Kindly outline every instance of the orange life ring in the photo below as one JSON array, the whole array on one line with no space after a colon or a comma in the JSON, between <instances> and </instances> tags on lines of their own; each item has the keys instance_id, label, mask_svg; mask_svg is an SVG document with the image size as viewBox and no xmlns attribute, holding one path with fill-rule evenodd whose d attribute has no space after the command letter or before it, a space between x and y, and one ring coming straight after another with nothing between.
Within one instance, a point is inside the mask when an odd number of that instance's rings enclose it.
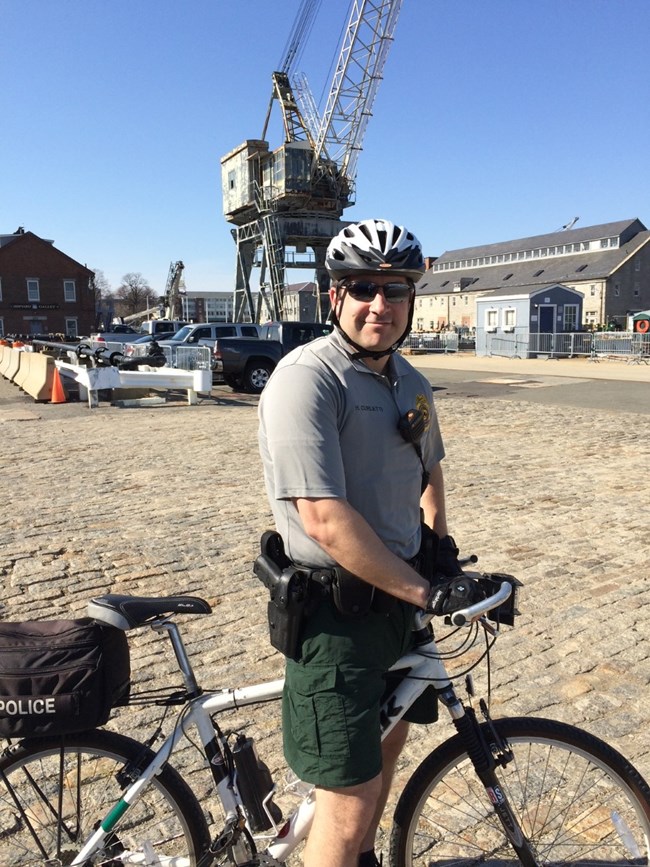
<instances>
[{"instance_id":1,"label":"orange life ring","mask_svg":"<svg viewBox=\"0 0 650 867\"><path fill-rule=\"evenodd\" d=\"M639 320L635 323L636 331L640 333L648 333L650 330L650 320L645 319Z\"/></svg>"}]
</instances>

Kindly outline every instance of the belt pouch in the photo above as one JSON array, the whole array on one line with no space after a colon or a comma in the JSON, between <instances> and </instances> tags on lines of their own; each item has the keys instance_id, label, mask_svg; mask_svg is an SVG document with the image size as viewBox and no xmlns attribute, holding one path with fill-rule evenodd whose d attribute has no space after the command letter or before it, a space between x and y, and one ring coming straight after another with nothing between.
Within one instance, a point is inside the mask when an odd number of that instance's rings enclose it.
<instances>
[{"instance_id":1,"label":"belt pouch","mask_svg":"<svg viewBox=\"0 0 650 867\"><path fill-rule=\"evenodd\" d=\"M335 606L340 613L348 617L359 618L365 616L371 610L375 589L372 585L340 566L336 566L333 570L332 595Z\"/></svg>"}]
</instances>

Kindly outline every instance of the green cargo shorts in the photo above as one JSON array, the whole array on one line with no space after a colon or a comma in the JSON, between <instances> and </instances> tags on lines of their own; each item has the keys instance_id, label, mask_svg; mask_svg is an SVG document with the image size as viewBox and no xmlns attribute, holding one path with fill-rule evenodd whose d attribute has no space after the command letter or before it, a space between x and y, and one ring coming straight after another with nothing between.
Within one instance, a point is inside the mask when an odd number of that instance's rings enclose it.
<instances>
[{"instance_id":1,"label":"green cargo shorts","mask_svg":"<svg viewBox=\"0 0 650 867\"><path fill-rule=\"evenodd\" d=\"M283 697L283 742L287 763L300 779L327 788L352 786L368 781L380 773L382 765L379 711L383 696L388 689L386 672L410 646L412 640L413 606L399 601L389 615L371 612L362 618L354 619L342 616L328 597L306 621L300 656L297 661L287 660L285 687ZM403 718L415 722L434 722L437 718L437 702L434 689L429 688Z\"/></svg>"}]
</instances>

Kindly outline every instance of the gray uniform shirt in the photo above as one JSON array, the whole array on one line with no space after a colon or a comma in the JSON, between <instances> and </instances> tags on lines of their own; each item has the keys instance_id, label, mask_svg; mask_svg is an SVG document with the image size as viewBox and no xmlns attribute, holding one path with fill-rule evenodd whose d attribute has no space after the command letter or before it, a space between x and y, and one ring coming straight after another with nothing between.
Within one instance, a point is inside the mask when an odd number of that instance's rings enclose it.
<instances>
[{"instance_id":1,"label":"gray uniform shirt","mask_svg":"<svg viewBox=\"0 0 650 867\"><path fill-rule=\"evenodd\" d=\"M292 498L343 498L363 516L387 547L397 556L408 560L418 552L420 537L419 506L423 468L413 446L402 438L397 422L409 409L421 409L427 420L427 429L421 441L423 460L428 471L445 456L429 382L402 357L396 354L391 357L387 375L374 374L362 361L350 359L351 350L336 331L289 353L278 365L261 396L259 442L267 492L278 532L282 535L288 556L295 562L316 567L335 565L325 551L305 533Z\"/></svg>"}]
</instances>

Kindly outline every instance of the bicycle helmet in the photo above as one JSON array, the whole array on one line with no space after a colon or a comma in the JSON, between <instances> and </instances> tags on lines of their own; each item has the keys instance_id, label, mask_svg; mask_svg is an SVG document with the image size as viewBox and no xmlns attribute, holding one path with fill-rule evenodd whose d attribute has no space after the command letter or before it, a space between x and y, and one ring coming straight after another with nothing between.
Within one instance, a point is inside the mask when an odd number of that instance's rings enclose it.
<instances>
[{"instance_id":1,"label":"bicycle helmet","mask_svg":"<svg viewBox=\"0 0 650 867\"><path fill-rule=\"evenodd\" d=\"M386 220L365 220L358 223L348 225L335 236L327 248L325 266L331 278L335 281L355 272L371 272L375 271L403 276L415 282L420 278L425 269L421 245L415 236L405 228Z\"/></svg>"},{"instance_id":2,"label":"bicycle helmet","mask_svg":"<svg viewBox=\"0 0 650 867\"><path fill-rule=\"evenodd\" d=\"M425 269L421 246L417 238L405 228L386 220L375 220L371 219L348 225L334 237L327 248L325 266L334 284L353 274L377 272L405 277L414 284L422 275ZM388 349L381 351L370 351L356 343L341 327L336 307L332 306L330 319L343 336L357 351L352 355L353 359L371 358L376 359L392 354L397 350L410 331L414 312L414 292L410 302L407 326L400 338ZM339 303L344 303L345 289Z\"/></svg>"}]
</instances>

